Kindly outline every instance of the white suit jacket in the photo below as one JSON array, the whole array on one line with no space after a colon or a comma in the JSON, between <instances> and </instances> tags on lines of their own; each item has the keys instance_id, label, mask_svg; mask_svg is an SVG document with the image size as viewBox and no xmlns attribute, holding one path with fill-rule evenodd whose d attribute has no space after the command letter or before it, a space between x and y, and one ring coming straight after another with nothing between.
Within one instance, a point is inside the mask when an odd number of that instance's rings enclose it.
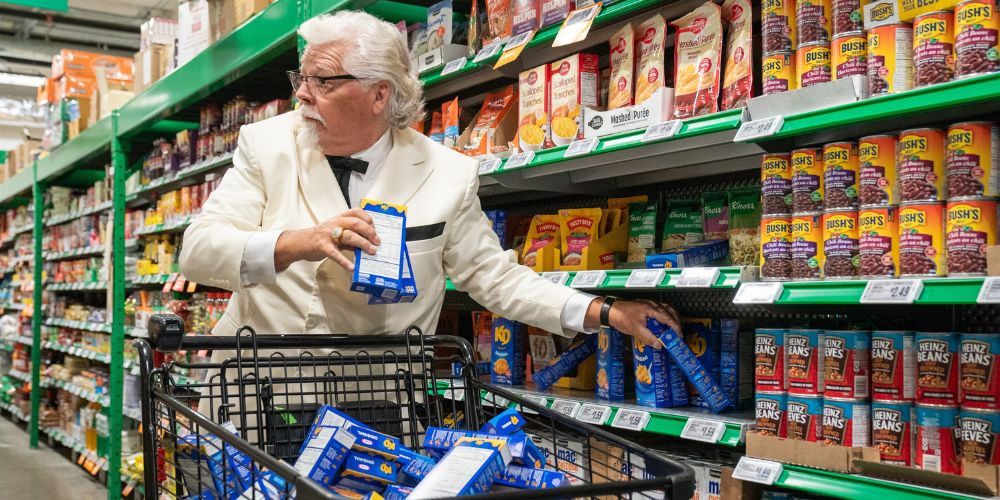
<instances>
[{"instance_id":1,"label":"white suit jacket","mask_svg":"<svg viewBox=\"0 0 1000 500\"><path fill-rule=\"evenodd\" d=\"M232 167L204 205L202 213L185 232L180 258L181 271L190 280L235 292L226 312L212 334L230 336L242 325L250 325L259 333L372 334L401 334L411 325L433 334L444 298L446 274L456 286L492 312L553 332L563 332L559 315L574 290L550 283L526 267L516 264L503 252L478 199L478 165L475 160L437 144L411 129L393 132L393 146L367 198L407 207L407 227L443 224L441 235L407 243L419 295L413 303L368 306L368 296L350 291L351 273L332 261L295 262L277 276L276 282L243 287L241 281L241 263L247 239L257 231L308 228L349 209L325 156L318 150L305 148L301 136L307 126L296 110L264 121L242 127Z\"/></svg>"}]
</instances>

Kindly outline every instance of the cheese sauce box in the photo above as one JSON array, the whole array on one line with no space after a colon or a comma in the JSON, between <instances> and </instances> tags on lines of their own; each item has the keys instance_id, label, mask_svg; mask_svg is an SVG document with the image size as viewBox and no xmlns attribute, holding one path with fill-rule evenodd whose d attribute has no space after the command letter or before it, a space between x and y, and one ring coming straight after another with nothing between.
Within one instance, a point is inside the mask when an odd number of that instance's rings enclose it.
<instances>
[{"instance_id":1,"label":"cheese sauce box","mask_svg":"<svg viewBox=\"0 0 1000 500\"><path fill-rule=\"evenodd\" d=\"M597 346L597 335L586 335L581 339L577 341L564 351L551 360L549 364L534 373L532 379L539 390L546 390L554 384L561 378L569 373L577 366L595 353Z\"/></svg>"},{"instance_id":2,"label":"cheese sauce box","mask_svg":"<svg viewBox=\"0 0 1000 500\"><path fill-rule=\"evenodd\" d=\"M507 467L506 471L495 478L495 483L503 485L523 489L537 489L556 488L562 486L567 482L565 473L558 471L554 471L524 467L513 464Z\"/></svg>"},{"instance_id":3,"label":"cheese sauce box","mask_svg":"<svg viewBox=\"0 0 1000 500\"><path fill-rule=\"evenodd\" d=\"M355 426L349 430L356 438L352 448L354 450L366 453L378 455L390 460L396 460L399 456L399 451L401 446L397 438L380 433L371 429Z\"/></svg>"},{"instance_id":4,"label":"cheese sauce box","mask_svg":"<svg viewBox=\"0 0 1000 500\"><path fill-rule=\"evenodd\" d=\"M505 441L496 439L462 439L448 452L420 484L416 486L408 497L409 500L416 500L436 498L445 498L479 494L490 490L496 476L505 472L511 458Z\"/></svg>"},{"instance_id":5,"label":"cheese sauce box","mask_svg":"<svg viewBox=\"0 0 1000 500\"><path fill-rule=\"evenodd\" d=\"M306 441L304 450L299 456L294 465L297 471L320 484L329 486L337 475L355 440L354 434L340 427L316 426Z\"/></svg>"},{"instance_id":6,"label":"cheese sauce box","mask_svg":"<svg viewBox=\"0 0 1000 500\"><path fill-rule=\"evenodd\" d=\"M627 372L631 363L627 363L627 358L629 342L627 336L612 328L606 328L597 333L597 351L596 398L612 401L623 401L630 389L627 383L634 380L632 376L627 376Z\"/></svg>"},{"instance_id":7,"label":"cheese sauce box","mask_svg":"<svg viewBox=\"0 0 1000 500\"><path fill-rule=\"evenodd\" d=\"M381 239L376 255L370 255L355 248L355 267L352 280L351 290L384 299L394 300L398 297L403 287L402 279L404 264L404 253L406 238L406 207L386 204L364 198L361 202L361 207L372 217L374 229Z\"/></svg>"},{"instance_id":8,"label":"cheese sauce box","mask_svg":"<svg viewBox=\"0 0 1000 500\"><path fill-rule=\"evenodd\" d=\"M522 324L505 318L493 317L493 331L491 381L498 384L517 385L523 385L525 381L526 348L527 338Z\"/></svg>"},{"instance_id":9,"label":"cheese sauce box","mask_svg":"<svg viewBox=\"0 0 1000 500\"><path fill-rule=\"evenodd\" d=\"M633 354L637 405L658 408L688 405L688 395L683 376L671 360L664 349L657 349L653 347L640 345L633 340Z\"/></svg>"}]
</instances>

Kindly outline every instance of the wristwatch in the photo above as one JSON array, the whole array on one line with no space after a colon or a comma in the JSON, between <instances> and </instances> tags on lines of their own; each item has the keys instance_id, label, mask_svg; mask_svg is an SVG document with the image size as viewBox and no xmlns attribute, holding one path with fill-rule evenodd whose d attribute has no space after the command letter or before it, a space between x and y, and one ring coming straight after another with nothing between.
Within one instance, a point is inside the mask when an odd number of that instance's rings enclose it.
<instances>
[{"instance_id":1,"label":"wristwatch","mask_svg":"<svg viewBox=\"0 0 1000 500\"><path fill-rule=\"evenodd\" d=\"M618 300L617 297L606 296L600 310L599 320L601 328L609 328L611 327L609 318L612 306Z\"/></svg>"}]
</instances>

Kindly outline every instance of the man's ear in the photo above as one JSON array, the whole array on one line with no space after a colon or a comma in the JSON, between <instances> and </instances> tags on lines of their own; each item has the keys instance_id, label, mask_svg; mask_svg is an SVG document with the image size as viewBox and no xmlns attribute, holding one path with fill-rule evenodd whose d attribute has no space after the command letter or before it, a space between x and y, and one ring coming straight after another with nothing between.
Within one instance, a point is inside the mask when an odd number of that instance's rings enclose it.
<instances>
[{"instance_id":1,"label":"man's ear","mask_svg":"<svg viewBox=\"0 0 1000 500\"><path fill-rule=\"evenodd\" d=\"M380 81L374 85L374 92L373 113L377 115L382 113L388 105L391 92L390 84L386 81Z\"/></svg>"}]
</instances>

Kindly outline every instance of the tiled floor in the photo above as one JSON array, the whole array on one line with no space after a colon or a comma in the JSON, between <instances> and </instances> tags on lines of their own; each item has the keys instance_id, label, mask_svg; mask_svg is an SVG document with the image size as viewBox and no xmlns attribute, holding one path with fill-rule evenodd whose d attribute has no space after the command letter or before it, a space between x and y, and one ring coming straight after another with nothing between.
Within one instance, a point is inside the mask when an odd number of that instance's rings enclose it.
<instances>
[{"instance_id":1,"label":"tiled floor","mask_svg":"<svg viewBox=\"0 0 1000 500\"><path fill-rule=\"evenodd\" d=\"M100 500L108 498L106 489L89 476L84 470L51 449L41 441L45 439L44 435L40 437L39 449L29 449L29 434L4 417L0 417L0 498L7 500L38 499L44 500L51 499Z\"/></svg>"}]
</instances>

